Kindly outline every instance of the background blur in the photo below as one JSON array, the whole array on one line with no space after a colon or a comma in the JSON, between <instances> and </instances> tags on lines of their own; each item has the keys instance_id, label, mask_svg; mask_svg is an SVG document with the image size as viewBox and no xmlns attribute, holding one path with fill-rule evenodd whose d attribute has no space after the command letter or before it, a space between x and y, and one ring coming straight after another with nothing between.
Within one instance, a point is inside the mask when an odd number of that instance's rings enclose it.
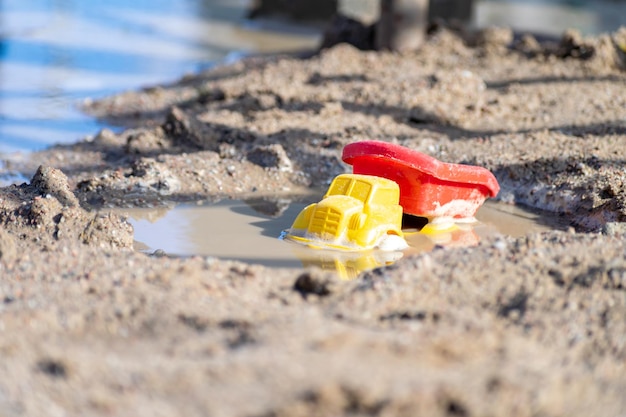
<instances>
[{"instance_id":1,"label":"background blur","mask_svg":"<svg viewBox=\"0 0 626 417\"><path fill-rule=\"evenodd\" d=\"M71 142L96 132L103 126L76 110L76 105L86 98L97 98L124 90L175 80L186 73L208 68L216 63L236 59L247 53L281 51L315 48L319 41L322 24L311 25L280 23L264 19L250 21L245 18L250 1L240 0L0 0L0 153L27 151L42 148L53 143ZM472 24L476 26L507 25L517 29L558 35L566 28L576 28L586 35L612 30L626 24L626 2L618 0L476 1ZM362 17L373 16L377 10L377 0L344 0L341 7Z\"/></svg>"}]
</instances>

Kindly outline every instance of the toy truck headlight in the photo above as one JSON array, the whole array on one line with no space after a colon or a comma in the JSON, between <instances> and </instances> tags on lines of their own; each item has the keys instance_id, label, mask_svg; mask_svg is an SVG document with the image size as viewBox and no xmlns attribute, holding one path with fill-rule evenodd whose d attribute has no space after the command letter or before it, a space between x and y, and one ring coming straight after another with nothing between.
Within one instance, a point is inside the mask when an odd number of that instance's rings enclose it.
<instances>
[{"instance_id":1,"label":"toy truck headlight","mask_svg":"<svg viewBox=\"0 0 626 417\"><path fill-rule=\"evenodd\" d=\"M348 226L351 230L358 230L364 227L366 220L366 214L362 213L355 213L350 219Z\"/></svg>"}]
</instances>

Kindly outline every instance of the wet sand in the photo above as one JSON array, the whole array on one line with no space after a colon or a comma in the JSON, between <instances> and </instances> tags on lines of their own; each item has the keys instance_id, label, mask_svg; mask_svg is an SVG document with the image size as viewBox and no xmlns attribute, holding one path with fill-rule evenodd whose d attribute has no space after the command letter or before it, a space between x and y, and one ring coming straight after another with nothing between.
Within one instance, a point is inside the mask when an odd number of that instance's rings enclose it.
<instances>
[{"instance_id":1,"label":"wet sand","mask_svg":"<svg viewBox=\"0 0 626 417\"><path fill-rule=\"evenodd\" d=\"M586 39L571 33L550 46L500 28L462 37L444 30L433 34L419 52L408 54L364 52L342 44L306 59L290 56L253 58L160 86L91 103L87 110L101 118L127 124L130 129L118 134L103 130L91 140L34 153L27 161L8 161L3 169L31 177L29 184L0 188L0 290L3 294L0 347L3 357L0 399L5 415L203 415L226 416L398 415L624 416L626 412L626 181L624 174L626 139L626 32ZM114 210L211 202L225 198L281 200L324 187L332 177L349 169L339 158L344 144L365 139L393 141L446 161L481 165L493 171L502 187L498 200L550 211L564 224L561 231L534 231L515 237L495 233L468 247L437 247L344 281L319 268L271 268L201 256L180 258L134 251L134 229Z\"/></svg>"}]
</instances>

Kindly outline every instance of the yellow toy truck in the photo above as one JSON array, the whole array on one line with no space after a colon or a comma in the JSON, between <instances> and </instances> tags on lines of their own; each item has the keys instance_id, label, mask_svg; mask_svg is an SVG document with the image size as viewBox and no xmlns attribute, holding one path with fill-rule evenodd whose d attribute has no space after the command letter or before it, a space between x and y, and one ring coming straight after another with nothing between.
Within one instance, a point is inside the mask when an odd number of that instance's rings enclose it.
<instances>
[{"instance_id":1,"label":"yellow toy truck","mask_svg":"<svg viewBox=\"0 0 626 417\"><path fill-rule=\"evenodd\" d=\"M311 204L301 211L286 234L285 239L305 244L309 247L352 251L374 249L389 250L402 250L408 246L401 231L403 210L399 203L400 193L398 184L391 180L377 176L353 174L341 174L334 179L324 197L319 203Z\"/></svg>"}]
</instances>

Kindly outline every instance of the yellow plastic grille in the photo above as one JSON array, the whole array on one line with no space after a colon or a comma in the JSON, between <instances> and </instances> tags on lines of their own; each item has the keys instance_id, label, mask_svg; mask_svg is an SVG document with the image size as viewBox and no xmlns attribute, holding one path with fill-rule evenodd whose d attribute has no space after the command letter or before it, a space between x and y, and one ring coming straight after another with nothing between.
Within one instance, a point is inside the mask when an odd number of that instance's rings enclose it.
<instances>
[{"instance_id":1,"label":"yellow plastic grille","mask_svg":"<svg viewBox=\"0 0 626 417\"><path fill-rule=\"evenodd\" d=\"M319 208L315 211L310 227L310 232L321 235L331 235L336 237L338 232L339 224L341 220L341 215L339 211L330 207L322 207L324 208Z\"/></svg>"}]
</instances>

